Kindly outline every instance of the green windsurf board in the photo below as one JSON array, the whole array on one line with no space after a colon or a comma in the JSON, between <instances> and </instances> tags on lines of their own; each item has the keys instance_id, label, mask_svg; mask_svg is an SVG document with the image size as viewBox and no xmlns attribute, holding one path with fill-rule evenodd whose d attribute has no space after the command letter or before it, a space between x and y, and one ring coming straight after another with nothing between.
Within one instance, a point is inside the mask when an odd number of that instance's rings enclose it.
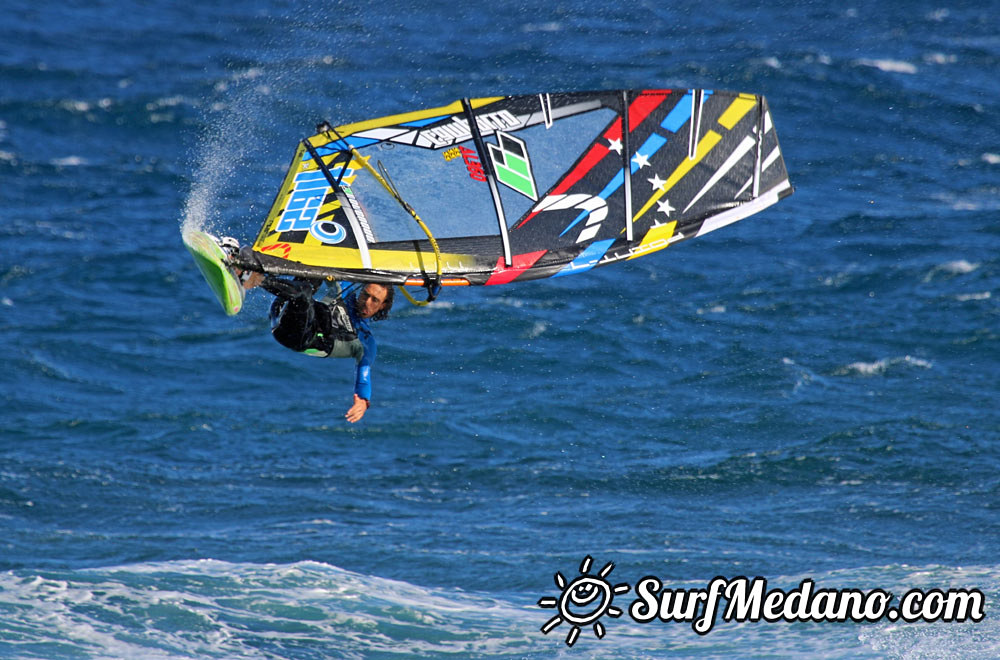
<instances>
[{"instance_id":1,"label":"green windsurf board","mask_svg":"<svg viewBox=\"0 0 1000 660\"><path fill-rule=\"evenodd\" d=\"M188 230L181 235L185 246L191 254L197 266L227 315L235 315L242 309L245 293L244 288L235 273L227 264L227 255L212 236L200 230Z\"/></svg>"}]
</instances>

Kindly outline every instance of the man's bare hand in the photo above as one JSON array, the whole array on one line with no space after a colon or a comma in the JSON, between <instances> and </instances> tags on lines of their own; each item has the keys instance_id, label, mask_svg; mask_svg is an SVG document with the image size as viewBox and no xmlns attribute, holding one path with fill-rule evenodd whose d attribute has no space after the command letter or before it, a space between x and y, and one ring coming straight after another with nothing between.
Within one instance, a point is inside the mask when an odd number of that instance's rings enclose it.
<instances>
[{"instance_id":1,"label":"man's bare hand","mask_svg":"<svg viewBox=\"0 0 1000 660\"><path fill-rule=\"evenodd\" d=\"M347 412L345 416L347 420L352 423L355 423L361 419L367 411L369 404L367 400L361 398L356 394L354 394L354 402L350 409Z\"/></svg>"}]
</instances>

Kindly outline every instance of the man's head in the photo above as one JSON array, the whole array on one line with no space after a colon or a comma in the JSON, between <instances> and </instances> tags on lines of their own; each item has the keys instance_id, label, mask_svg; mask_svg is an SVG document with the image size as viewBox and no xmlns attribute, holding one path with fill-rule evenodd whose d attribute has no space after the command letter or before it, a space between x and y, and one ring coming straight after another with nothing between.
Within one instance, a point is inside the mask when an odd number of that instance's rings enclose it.
<instances>
[{"instance_id":1,"label":"man's head","mask_svg":"<svg viewBox=\"0 0 1000 660\"><path fill-rule=\"evenodd\" d=\"M376 283L370 283L365 285L357 295L356 311L361 318L370 319L377 321L387 318L393 303L394 293L393 287Z\"/></svg>"}]
</instances>

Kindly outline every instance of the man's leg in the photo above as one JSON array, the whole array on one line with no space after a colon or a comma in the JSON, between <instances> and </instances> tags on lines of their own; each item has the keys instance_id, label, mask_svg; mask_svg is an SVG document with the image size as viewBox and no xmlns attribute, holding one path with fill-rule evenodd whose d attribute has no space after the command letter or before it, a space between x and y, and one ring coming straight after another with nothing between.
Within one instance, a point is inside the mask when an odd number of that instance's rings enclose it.
<instances>
[{"instance_id":1,"label":"man's leg","mask_svg":"<svg viewBox=\"0 0 1000 660\"><path fill-rule=\"evenodd\" d=\"M312 297L315 291L315 285L308 280L296 279L290 280L267 276L262 280L261 287L278 297L271 309L272 333L277 341L288 348L300 352L312 347L317 333L321 331L317 323L316 304Z\"/></svg>"}]
</instances>

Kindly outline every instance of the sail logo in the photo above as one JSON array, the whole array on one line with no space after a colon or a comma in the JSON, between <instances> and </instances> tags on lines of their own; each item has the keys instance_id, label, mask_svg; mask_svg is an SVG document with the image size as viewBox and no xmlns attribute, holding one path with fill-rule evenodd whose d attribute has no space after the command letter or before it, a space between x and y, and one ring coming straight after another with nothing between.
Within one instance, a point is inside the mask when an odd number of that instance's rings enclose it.
<instances>
[{"instance_id":1,"label":"sail logo","mask_svg":"<svg viewBox=\"0 0 1000 660\"><path fill-rule=\"evenodd\" d=\"M346 238L347 233L344 227L337 222L320 220L316 220L311 225L309 229L310 234L322 243L329 244L339 244Z\"/></svg>"},{"instance_id":2,"label":"sail logo","mask_svg":"<svg viewBox=\"0 0 1000 660\"><path fill-rule=\"evenodd\" d=\"M319 211L330 185L321 171L311 170L298 173L295 177L294 184L284 211L276 227L276 231L280 232L293 231L308 231L318 215Z\"/></svg>"},{"instance_id":3,"label":"sail logo","mask_svg":"<svg viewBox=\"0 0 1000 660\"><path fill-rule=\"evenodd\" d=\"M467 168L470 178L477 181L486 182L487 178L477 154L476 151L460 145L443 152L445 160L450 161L461 156Z\"/></svg>"},{"instance_id":4,"label":"sail logo","mask_svg":"<svg viewBox=\"0 0 1000 660\"><path fill-rule=\"evenodd\" d=\"M284 211L275 228L276 232L305 231L324 244L339 244L347 237L346 229L338 223L328 220L320 220L318 216L326 196L331 189L329 182L322 171L312 170L298 173L294 179L294 184ZM354 170L349 167L344 173L343 180L351 180ZM342 166L330 170L333 176L341 176Z\"/></svg>"},{"instance_id":5,"label":"sail logo","mask_svg":"<svg viewBox=\"0 0 1000 660\"><path fill-rule=\"evenodd\" d=\"M576 240L578 244L594 238L597 234L603 221L608 216L608 209L606 200L599 196L579 193L577 194L552 194L547 196L534 208L534 212L555 211L574 209L581 211L573 221L562 233L563 235L583 219L587 218L586 224Z\"/></svg>"},{"instance_id":6,"label":"sail logo","mask_svg":"<svg viewBox=\"0 0 1000 660\"><path fill-rule=\"evenodd\" d=\"M487 145L496 176L498 181L534 201L539 199L530 161L524 141L497 130L498 145L491 144Z\"/></svg>"},{"instance_id":7,"label":"sail logo","mask_svg":"<svg viewBox=\"0 0 1000 660\"><path fill-rule=\"evenodd\" d=\"M458 115L451 117L451 121L444 125L426 128L420 132L420 137L426 139L433 147L443 147L470 139L472 134L468 120ZM480 132L485 135L504 130L512 130L522 127L524 122L506 109L494 112L481 114L476 116L476 121Z\"/></svg>"}]
</instances>

